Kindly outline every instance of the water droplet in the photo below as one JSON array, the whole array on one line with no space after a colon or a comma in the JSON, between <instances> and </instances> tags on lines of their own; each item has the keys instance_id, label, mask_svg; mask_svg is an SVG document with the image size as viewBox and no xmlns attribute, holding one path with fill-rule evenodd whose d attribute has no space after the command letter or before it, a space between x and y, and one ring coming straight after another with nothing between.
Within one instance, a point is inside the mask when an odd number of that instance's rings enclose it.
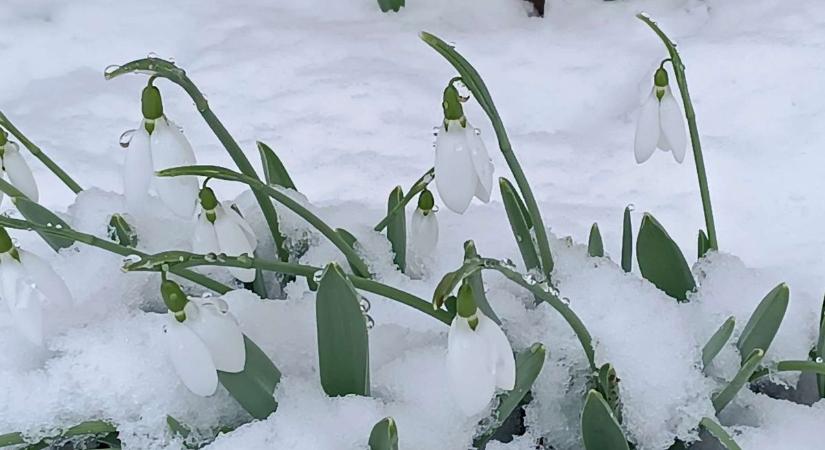
<instances>
[{"instance_id":1,"label":"water droplet","mask_svg":"<svg viewBox=\"0 0 825 450\"><path fill-rule=\"evenodd\" d=\"M134 129L129 129L131 130L127 130L122 133L119 139L119 145L123 148L128 148L131 141L135 132L138 130Z\"/></svg>"},{"instance_id":2,"label":"water droplet","mask_svg":"<svg viewBox=\"0 0 825 450\"><path fill-rule=\"evenodd\" d=\"M429 173L423 178L424 183L429 183L433 181L435 177L435 174L433 173Z\"/></svg>"},{"instance_id":3,"label":"water droplet","mask_svg":"<svg viewBox=\"0 0 825 450\"><path fill-rule=\"evenodd\" d=\"M176 62L176 60L174 56L171 56L167 58L167 60L168 62L174 65Z\"/></svg>"},{"instance_id":4,"label":"water droplet","mask_svg":"<svg viewBox=\"0 0 825 450\"><path fill-rule=\"evenodd\" d=\"M212 252L205 254L204 259L208 262L216 262L217 260L217 255L214 253L210 253Z\"/></svg>"},{"instance_id":5,"label":"water droplet","mask_svg":"<svg viewBox=\"0 0 825 450\"><path fill-rule=\"evenodd\" d=\"M570 299L567 297L561 297L561 299L560 299L563 304L569 306L570 304Z\"/></svg>"},{"instance_id":6,"label":"water droplet","mask_svg":"<svg viewBox=\"0 0 825 450\"><path fill-rule=\"evenodd\" d=\"M219 253L217 256L217 260L220 262L226 262L227 258L227 255L224 253Z\"/></svg>"},{"instance_id":7,"label":"water droplet","mask_svg":"<svg viewBox=\"0 0 825 450\"><path fill-rule=\"evenodd\" d=\"M474 128L473 131L476 136L480 136L481 134L481 130L477 128Z\"/></svg>"},{"instance_id":8,"label":"water droplet","mask_svg":"<svg viewBox=\"0 0 825 450\"><path fill-rule=\"evenodd\" d=\"M210 298L214 296L215 295L211 292L204 292L201 297L204 298Z\"/></svg>"},{"instance_id":9,"label":"water droplet","mask_svg":"<svg viewBox=\"0 0 825 450\"><path fill-rule=\"evenodd\" d=\"M57 229L62 229L62 227L63 229L62 224L59 224L59 223L55 225L56 230Z\"/></svg>"},{"instance_id":10,"label":"water droplet","mask_svg":"<svg viewBox=\"0 0 825 450\"><path fill-rule=\"evenodd\" d=\"M313 277L312 278L315 283L320 283L321 279L323 278L324 272L323 270L317 270L313 275Z\"/></svg>"},{"instance_id":11,"label":"water droplet","mask_svg":"<svg viewBox=\"0 0 825 450\"><path fill-rule=\"evenodd\" d=\"M823 358L821 357L817 357L815 360L815 362L819 363L823 363Z\"/></svg>"},{"instance_id":12,"label":"water droplet","mask_svg":"<svg viewBox=\"0 0 825 450\"><path fill-rule=\"evenodd\" d=\"M158 55L154 52L150 52L147 56L147 58L158 58Z\"/></svg>"},{"instance_id":13,"label":"water droplet","mask_svg":"<svg viewBox=\"0 0 825 450\"><path fill-rule=\"evenodd\" d=\"M371 308L371 304L367 298L363 297L361 297L359 302L360 308L363 313L367 313L370 309Z\"/></svg>"},{"instance_id":14,"label":"water droplet","mask_svg":"<svg viewBox=\"0 0 825 450\"><path fill-rule=\"evenodd\" d=\"M648 13L646 12L643 12L639 13L640 16L644 18L649 19L650 17Z\"/></svg>"},{"instance_id":15,"label":"water droplet","mask_svg":"<svg viewBox=\"0 0 825 450\"><path fill-rule=\"evenodd\" d=\"M371 329L374 328L375 324L374 320L370 315L366 314L365 313L365 317L366 325L367 329Z\"/></svg>"},{"instance_id":16,"label":"water droplet","mask_svg":"<svg viewBox=\"0 0 825 450\"><path fill-rule=\"evenodd\" d=\"M239 255L237 258L238 261L244 264L250 264L251 262L251 257L246 253Z\"/></svg>"},{"instance_id":17,"label":"water droplet","mask_svg":"<svg viewBox=\"0 0 825 450\"><path fill-rule=\"evenodd\" d=\"M627 205L627 209L630 211L634 211L635 209L635 205L632 203L631 203Z\"/></svg>"},{"instance_id":18,"label":"water droplet","mask_svg":"<svg viewBox=\"0 0 825 450\"><path fill-rule=\"evenodd\" d=\"M121 68L121 66L112 64L114 65L112 65L107 66L104 70L104 75L110 75Z\"/></svg>"}]
</instances>

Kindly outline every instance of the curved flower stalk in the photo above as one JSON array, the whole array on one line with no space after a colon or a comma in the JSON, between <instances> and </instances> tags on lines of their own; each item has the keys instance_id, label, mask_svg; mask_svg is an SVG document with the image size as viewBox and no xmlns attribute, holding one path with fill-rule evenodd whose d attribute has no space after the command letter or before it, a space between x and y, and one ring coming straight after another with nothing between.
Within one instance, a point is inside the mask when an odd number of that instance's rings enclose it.
<instances>
[{"instance_id":1,"label":"curved flower stalk","mask_svg":"<svg viewBox=\"0 0 825 450\"><path fill-rule=\"evenodd\" d=\"M170 313L164 328L164 339L167 352L180 379L189 390L200 396L209 396L215 393L219 381L217 371L236 373L241 372L244 368L246 356L243 334L235 319L228 311L228 304L220 297L187 298L178 284L170 280L164 280L161 285L161 293Z\"/></svg>"},{"instance_id":2,"label":"curved flower stalk","mask_svg":"<svg viewBox=\"0 0 825 450\"><path fill-rule=\"evenodd\" d=\"M14 323L20 332L33 344L41 345L43 338L43 312L46 303L72 303L72 297L65 283L54 271L49 264L36 255L15 247L5 229L0 226L0 293Z\"/></svg>"},{"instance_id":3,"label":"curved flower stalk","mask_svg":"<svg viewBox=\"0 0 825 450\"><path fill-rule=\"evenodd\" d=\"M9 180L11 184L32 201L37 202L39 198L38 188L30 168L20 153L19 147L16 143L8 141L8 137L5 131L0 128L0 162L2 165L0 168L0 176L5 179ZM2 200L2 193L0 193L0 200Z\"/></svg>"},{"instance_id":4,"label":"curved flower stalk","mask_svg":"<svg viewBox=\"0 0 825 450\"><path fill-rule=\"evenodd\" d=\"M468 99L460 96L454 84L458 79L453 79L446 88L443 95L444 120L438 131L435 146L435 183L440 196L447 208L459 214L464 214L474 196L483 202L489 202L492 189L493 173L494 169L488 153L477 129L471 126L464 115L461 103Z\"/></svg>"},{"instance_id":5,"label":"curved flower stalk","mask_svg":"<svg viewBox=\"0 0 825 450\"><path fill-rule=\"evenodd\" d=\"M124 193L128 205L135 210L141 210L148 205L150 192L154 191L165 205L178 216L185 218L191 218L195 211L198 188L197 180L193 177L167 178L156 177L155 172L174 166L195 164L196 160L193 149L180 128L164 115L160 91L150 84L143 90L141 103L144 117L137 129L133 131L128 147L123 168Z\"/></svg>"},{"instance_id":6,"label":"curved flower stalk","mask_svg":"<svg viewBox=\"0 0 825 450\"><path fill-rule=\"evenodd\" d=\"M415 197L415 195L426 189L429 183L433 181L434 177L434 168L431 168L415 182L397 205L374 227L374 231L381 232L388 224L394 215L397 214L404 209L407 204Z\"/></svg>"},{"instance_id":7,"label":"curved flower stalk","mask_svg":"<svg viewBox=\"0 0 825 450\"><path fill-rule=\"evenodd\" d=\"M420 194L417 207L411 218L410 233L410 251L408 255L410 259L407 265L416 272L423 272L428 260L432 258L438 242L439 230L433 196L431 192L425 188Z\"/></svg>"},{"instance_id":8,"label":"curved flower stalk","mask_svg":"<svg viewBox=\"0 0 825 450\"><path fill-rule=\"evenodd\" d=\"M685 156L687 139L680 106L672 94L668 82L668 74L661 66L654 75L654 86L650 95L642 106L639 116L636 131L634 148L636 161L640 164L648 160L657 147L665 152L670 151L677 162L682 163Z\"/></svg>"},{"instance_id":9,"label":"curved flower stalk","mask_svg":"<svg viewBox=\"0 0 825 450\"><path fill-rule=\"evenodd\" d=\"M193 236L193 252L204 254L212 253L236 256L245 254L252 256L257 246L257 239L251 227L243 217L233 207L228 210L218 202L212 189L204 186L199 193L202 210L199 216ZM255 269L229 268L230 273L239 280L246 283L251 283L255 278Z\"/></svg>"},{"instance_id":10,"label":"curved flower stalk","mask_svg":"<svg viewBox=\"0 0 825 450\"><path fill-rule=\"evenodd\" d=\"M476 307L470 283L465 279L459 290L457 300L457 313L450 327L446 362L449 388L452 395L463 412L469 416L482 412L490 402L497 389L510 390L514 389L516 373L515 361L510 343L500 327Z\"/></svg>"}]
</instances>

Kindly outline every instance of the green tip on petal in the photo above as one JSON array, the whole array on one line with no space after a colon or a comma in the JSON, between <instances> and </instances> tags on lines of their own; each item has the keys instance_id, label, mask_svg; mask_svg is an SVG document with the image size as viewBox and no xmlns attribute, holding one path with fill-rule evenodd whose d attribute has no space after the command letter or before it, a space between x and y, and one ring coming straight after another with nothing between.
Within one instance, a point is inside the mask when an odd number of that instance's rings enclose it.
<instances>
[{"instance_id":1,"label":"green tip on petal","mask_svg":"<svg viewBox=\"0 0 825 450\"><path fill-rule=\"evenodd\" d=\"M431 191L425 188L420 194L418 201L418 208L427 213L431 211L434 207L434 197Z\"/></svg>"},{"instance_id":2,"label":"green tip on petal","mask_svg":"<svg viewBox=\"0 0 825 450\"><path fill-rule=\"evenodd\" d=\"M463 108L461 104L461 99L458 91L451 80L449 85L444 89L442 106L443 108L445 121L450 121L463 120L464 118Z\"/></svg>"},{"instance_id":3,"label":"green tip on petal","mask_svg":"<svg viewBox=\"0 0 825 450\"><path fill-rule=\"evenodd\" d=\"M163 116L163 108L161 96L159 89L154 86L150 85L143 89L141 100L143 117L148 120L156 120Z\"/></svg>"},{"instance_id":4,"label":"green tip on petal","mask_svg":"<svg viewBox=\"0 0 825 450\"><path fill-rule=\"evenodd\" d=\"M169 310L174 313L177 318L184 308L188 300L185 294L179 285L173 281L169 280L164 280L161 284L161 292L164 302Z\"/></svg>"}]
</instances>

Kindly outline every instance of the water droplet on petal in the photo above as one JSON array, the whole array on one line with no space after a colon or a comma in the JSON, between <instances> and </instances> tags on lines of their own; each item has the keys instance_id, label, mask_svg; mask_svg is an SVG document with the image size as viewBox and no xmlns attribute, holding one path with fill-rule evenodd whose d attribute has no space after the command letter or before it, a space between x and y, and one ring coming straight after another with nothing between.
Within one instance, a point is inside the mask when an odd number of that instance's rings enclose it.
<instances>
[{"instance_id":1,"label":"water droplet on petal","mask_svg":"<svg viewBox=\"0 0 825 450\"><path fill-rule=\"evenodd\" d=\"M371 308L371 304L367 298L363 297L361 297L359 302L361 310L363 313L367 313L370 309Z\"/></svg>"},{"instance_id":2,"label":"water droplet on petal","mask_svg":"<svg viewBox=\"0 0 825 450\"><path fill-rule=\"evenodd\" d=\"M131 130L127 130L122 133L119 139L119 145L123 148L128 148L131 141L134 135L134 133L138 130L134 129L129 129Z\"/></svg>"},{"instance_id":3,"label":"water droplet on petal","mask_svg":"<svg viewBox=\"0 0 825 450\"><path fill-rule=\"evenodd\" d=\"M366 314L365 313L365 317L366 325L367 329L371 329L374 328L375 324L374 320L370 315Z\"/></svg>"},{"instance_id":4,"label":"water droplet on petal","mask_svg":"<svg viewBox=\"0 0 825 450\"><path fill-rule=\"evenodd\" d=\"M474 128L473 131L476 136L480 136L481 134L481 130L477 128Z\"/></svg>"}]
</instances>

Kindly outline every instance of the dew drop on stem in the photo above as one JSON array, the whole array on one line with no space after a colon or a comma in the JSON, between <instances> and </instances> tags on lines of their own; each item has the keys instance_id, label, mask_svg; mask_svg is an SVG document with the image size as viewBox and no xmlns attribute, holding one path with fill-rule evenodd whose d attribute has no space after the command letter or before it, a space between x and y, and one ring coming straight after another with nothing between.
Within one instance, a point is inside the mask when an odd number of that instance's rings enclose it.
<instances>
[{"instance_id":1,"label":"dew drop on stem","mask_svg":"<svg viewBox=\"0 0 825 450\"><path fill-rule=\"evenodd\" d=\"M121 68L121 66L113 64L108 66L104 69L104 75L110 75Z\"/></svg>"}]
</instances>

